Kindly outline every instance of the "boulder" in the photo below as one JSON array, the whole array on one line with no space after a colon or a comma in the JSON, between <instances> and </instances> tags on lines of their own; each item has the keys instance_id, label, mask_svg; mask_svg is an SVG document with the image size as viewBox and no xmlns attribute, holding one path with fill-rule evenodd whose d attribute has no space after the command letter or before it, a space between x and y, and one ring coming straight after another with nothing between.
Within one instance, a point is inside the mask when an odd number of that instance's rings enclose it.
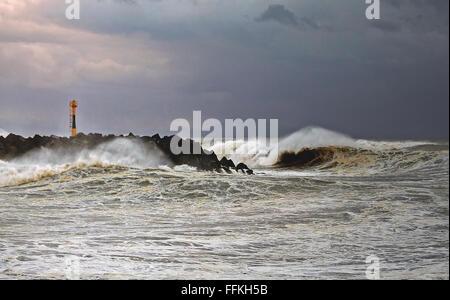
<instances>
[{"instance_id":1,"label":"boulder","mask_svg":"<svg viewBox=\"0 0 450 300\"><path fill-rule=\"evenodd\" d=\"M239 163L236 167L235 170L237 171L241 170L244 174L245 172L245 170L250 170L247 165L243 163Z\"/></svg>"},{"instance_id":2,"label":"boulder","mask_svg":"<svg viewBox=\"0 0 450 300\"><path fill-rule=\"evenodd\" d=\"M86 135L80 132L77 136L71 138L52 136L49 137L36 135L27 139L19 135L9 134L6 138L0 137L0 160L7 160L15 158L25 154L30 151L39 149L43 147L51 149L56 149L61 150L68 149L78 151L85 149L91 149L103 143L119 137L112 135L104 136L98 133L93 133ZM136 136L131 133L127 136L120 135L119 138L139 140L150 149L159 149L175 165L189 165L195 167L200 170L221 172L223 170L228 173L231 173L231 169L240 170L245 173L253 175L253 171L248 168L245 164L240 163L236 166L232 160L224 157L219 161L215 153L211 151L207 151L202 148L199 143L192 140L184 140L180 139L180 143L185 142L189 143L191 153L193 153L194 148L201 149L199 154L173 154L170 148L170 144L174 136L166 136L162 138L157 133L151 137L146 136L142 137Z\"/></svg>"},{"instance_id":3,"label":"boulder","mask_svg":"<svg viewBox=\"0 0 450 300\"><path fill-rule=\"evenodd\" d=\"M235 164L234 163L231 159L226 159L228 158L224 157L220 160L220 164L223 166L225 166L229 168L235 168Z\"/></svg>"}]
</instances>

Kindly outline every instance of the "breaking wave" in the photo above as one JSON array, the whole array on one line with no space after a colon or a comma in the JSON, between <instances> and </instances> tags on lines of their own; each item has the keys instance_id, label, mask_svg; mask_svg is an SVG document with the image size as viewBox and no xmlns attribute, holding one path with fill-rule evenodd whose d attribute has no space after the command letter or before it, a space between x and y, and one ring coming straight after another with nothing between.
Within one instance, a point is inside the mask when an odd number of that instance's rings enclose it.
<instances>
[{"instance_id":1,"label":"breaking wave","mask_svg":"<svg viewBox=\"0 0 450 300\"><path fill-rule=\"evenodd\" d=\"M343 134L317 127L307 127L279 140L278 147L272 147L257 141L229 141L216 143L208 149L221 153L225 153L225 157L244 162L254 168L262 167L308 169L327 172L372 174L377 173L392 173L427 168L448 166L448 144L441 144L424 141L383 141L357 140Z\"/></svg>"},{"instance_id":2,"label":"breaking wave","mask_svg":"<svg viewBox=\"0 0 450 300\"><path fill-rule=\"evenodd\" d=\"M9 133L1 128L0 129L0 137L6 137Z\"/></svg>"},{"instance_id":3,"label":"breaking wave","mask_svg":"<svg viewBox=\"0 0 450 300\"><path fill-rule=\"evenodd\" d=\"M319 171L324 171L343 174L379 174L390 175L404 172L422 170L443 170L442 166L448 169L449 163L448 151L414 151L400 150L378 151L366 149L346 147L320 147L316 148L307 148L303 149L298 152L285 152L281 153L275 166L289 168L312 169Z\"/></svg>"},{"instance_id":4,"label":"breaking wave","mask_svg":"<svg viewBox=\"0 0 450 300\"><path fill-rule=\"evenodd\" d=\"M77 152L70 149L53 149L43 148L29 153L22 157L9 161L0 161L0 186L4 186L17 185L40 180L49 177L80 168L94 167L107 168L118 166L123 167L148 169L171 165L165 158L164 154L155 149L151 151L138 141L134 141L120 138L109 142L101 144L93 149L87 149Z\"/></svg>"},{"instance_id":5,"label":"breaking wave","mask_svg":"<svg viewBox=\"0 0 450 300\"><path fill-rule=\"evenodd\" d=\"M381 141L357 140L343 134L317 127L309 127L300 130L278 141L277 147L270 146L263 142L238 140L234 141L216 142L212 145L202 145L205 149L214 151L219 159L224 156L233 160L242 162L253 168L306 170L314 172L325 172L335 174L363 175L370 174L392 174L414 170L448 170L449 163L448 142L442 143L437 143L422 141ZM150 150L139 141L118 138L110 142L103 143L92 149L86 149L77 152L73 149L52 149L44 148L30 152L23 156L9 161L0 161L0 186L18 185L36 181L81 168L106 168L119 167L145 169L157 169L165 171L190 172L196 169L187 165L175 166L167 159L163 153L156 149Z\"/></svg>"}]
</instances>

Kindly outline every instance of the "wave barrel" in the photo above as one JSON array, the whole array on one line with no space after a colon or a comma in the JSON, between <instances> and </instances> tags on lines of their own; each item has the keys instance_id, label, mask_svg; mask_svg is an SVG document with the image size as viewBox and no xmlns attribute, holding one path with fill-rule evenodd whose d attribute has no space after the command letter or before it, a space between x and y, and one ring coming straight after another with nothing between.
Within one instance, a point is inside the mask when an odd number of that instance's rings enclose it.
<instances>
[{"instance_id":1,"label":"wave barrel","mask_svg":"<svg viewBox=\"0 0 450 300\"><path fill-rule=\"evenodd\" d=\"M76 100L72 100L69 104L70 108L70 126L72 138L73 137L77 135L76 122L76 109L78 105L78 104Z\"/></svg>"}]
</instances>

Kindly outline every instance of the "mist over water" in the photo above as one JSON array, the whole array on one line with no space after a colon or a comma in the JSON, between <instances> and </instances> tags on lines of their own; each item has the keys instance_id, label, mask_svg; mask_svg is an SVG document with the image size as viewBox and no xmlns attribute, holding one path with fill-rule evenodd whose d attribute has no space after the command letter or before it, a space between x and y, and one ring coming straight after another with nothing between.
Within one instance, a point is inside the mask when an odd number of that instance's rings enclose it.
<instances>
[{"instance_id":1,"label":"mist over water","mask_svg":"<svg viewBox=\"0 0 450 300\"><path fill-rule=\"evenodd\" d=\"M246 163L255 169L255 176L201 172L189 166L172 166L161 153L151 152L138 143L120 138L92 149L75 153L42 149L11 161L0 161L0 278L66 278L65 258L75 256L80 262L80 278L213 279L238 279L365 278L365 257L375 254L381 261L381 278L448 278L449 174L448 142L410 141L379 141L359 140L321 128L308 127L279 140L278 150L250 141L217 143L208 149L225 148L229 158ZM283 161L283 154L291 154L288 161Z\"/></svg>"},{"instance_id":2,"label":"mist over water","mask_svg":"<svg viewBox=\"0 0 450 300\"><path fill-rule=\"evenodd\" d=\"M1 128L0 129L0 136L5 137L9 134L8 132Z\"/></svg>"},{"instance_id":3,"label":"mist over water","mask_svg":"<svg viewBox=\"0 0 450 300\"><path fill-rule=\"evenodd\" d=\"M164 157L163 153L155 149L151 151L146 148L141 142L118 138L112 141L98 145L95 149L89 150L76 151L71 149L51 149L43 148L26 154L25 156L6 162L0 160L0 186L21 184L37 180L69 171L81 168L94 167L105 168L117 166L132 168L156 168L170 164L169 160Z\"/></svg>"}]
</instances>

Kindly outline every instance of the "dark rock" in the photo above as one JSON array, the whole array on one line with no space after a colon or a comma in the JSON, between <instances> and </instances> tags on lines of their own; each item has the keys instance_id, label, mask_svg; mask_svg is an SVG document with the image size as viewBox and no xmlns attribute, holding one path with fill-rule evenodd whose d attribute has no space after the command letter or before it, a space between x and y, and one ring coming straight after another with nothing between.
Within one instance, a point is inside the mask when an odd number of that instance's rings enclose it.
<instances>
[{"instance_id":1,"label":"dark rock","mask_svg":"<svg viewBox=\"0 0 450 300\"><path fill-rule=\"evenodd\" d=\"M244 174L245 172L245 170L249 170L249 169L247 165L243 163L239 163L236 167L236 169L235 167L236 171L237 171L241 170Z\"/></svg>"},{"instance_id":2,"label":"dark rock","mask_svg":"<svg viewBox=\"0 0 450 300\"><path fill-rule=\"evenodd\" d=\"M220 160L220 164L223 166L225 166L231 168L235 168L235 164L234 163L231 159L226 159L228 158L224 157Z\"/></svg>"},{"instance_id":3,"label":"dark rock","mask_svg":"<svg viewBox=\"0 0 450 300\"><path fill-rule=\"evenodd\" d=\"M149 149L158 149L175 165L181 165L185 164L195 167L200 170L213 171L218 171L223 170L228 173L232 173L230 169L234 168L248 174L254 173L245 164L241 163L236 166L232 160L223 158L219 161L215 153L211 151L207 151L202 148L200 144L189 139L184 140L176 136L166 136L162 138L157 134L150 137L138 137L130 133L126 138L122 134L119 138L139 140ZM112 140L117 137L113 135L104 136L98 133L93 133L86 135L80 132L77 136L71 138L52 136L49 137L36 135L34 137L26 138L13 134L9 134L6 138L0 137L0 160L9 160L20 156L30 151L37 150L41 148L58 149L64 151L64 149L69 149L73 151L80 151L84 149L91 149L101 144ZM194 153L194 150L200 149L198 154L173 154L170 148L171 140L175 137L179 139L179 144L186 142L189 144L190 153Z\"/></svg>"},{"instance_id":4,"label":"dark rock","mask_svg":"<svg viewBox=\"0 0 450 300\"><path fill-rule=\"evenodd\" d=\"M222 168L226 173L231 174L232 174L232 172L229 167L227 167L223 166Z\"/></svg>"}]
</instances>

